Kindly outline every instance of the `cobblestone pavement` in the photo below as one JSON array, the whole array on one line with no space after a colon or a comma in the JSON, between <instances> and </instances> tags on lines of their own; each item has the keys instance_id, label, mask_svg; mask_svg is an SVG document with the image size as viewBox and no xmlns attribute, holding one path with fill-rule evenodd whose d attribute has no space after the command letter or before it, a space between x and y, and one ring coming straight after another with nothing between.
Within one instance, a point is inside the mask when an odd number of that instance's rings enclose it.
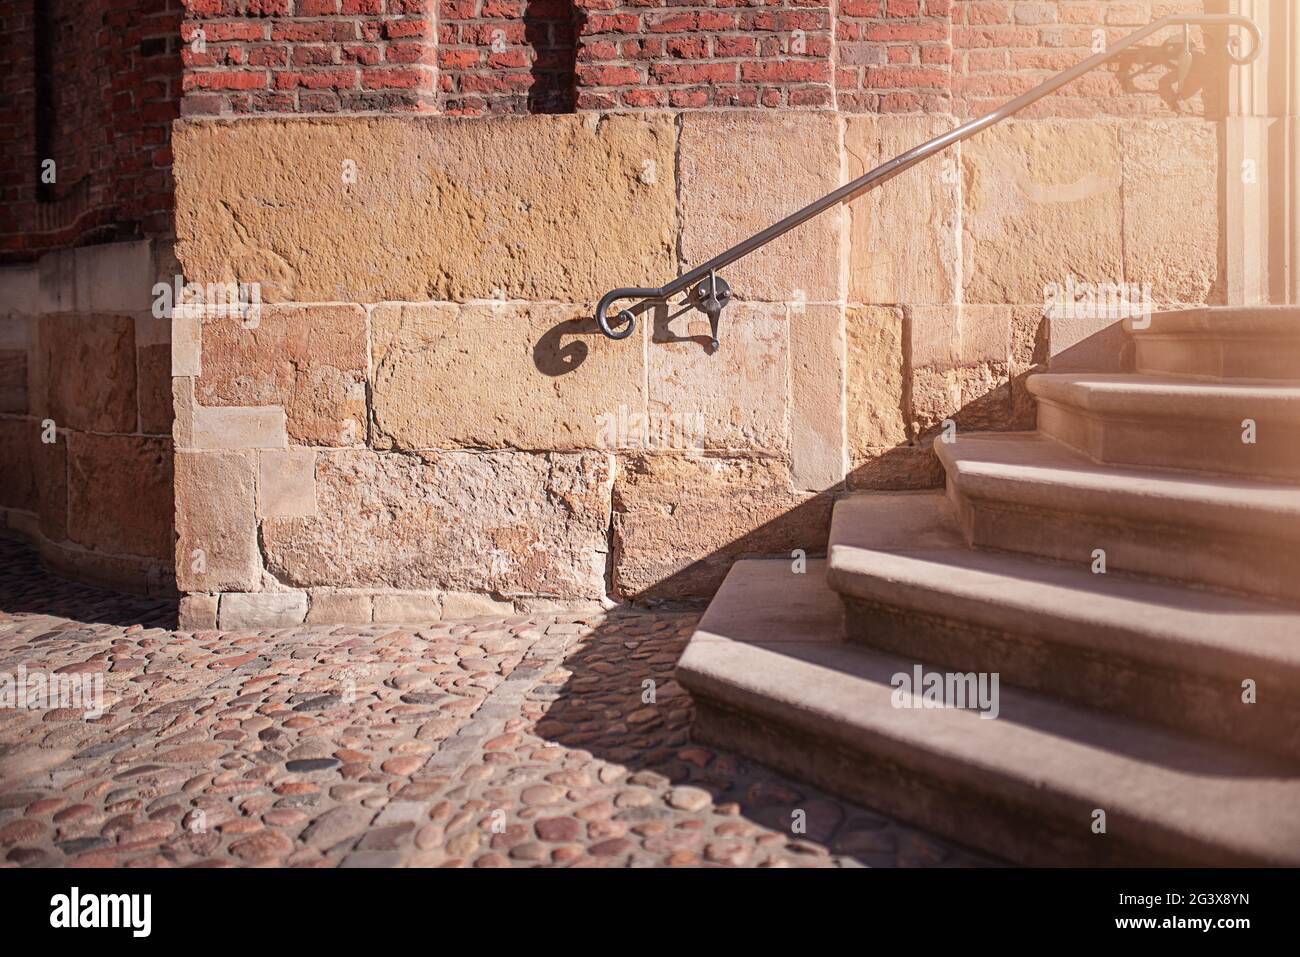
<instances>
[{"instance_id":1,"label":"cobblestone pavement","mask_svg":"<svg viewBox=\"0 0 1300 957\"><path fill-rule=\"evenodd\" d=\"M103 678L104 714L87 719L84 708L0 708L0 857L7 866L185 866L189 865L410 866L660 865L869 866L972 865L982 859L859 807L845 804L732 755L689 743L690 701L670 675L697 617L694 613L619 611L597 616L487 619L425 626L301 627L257 633L180 632L166 628L170 605L67 583L41 572L28 548L0 539L0 674L36 676Z\"/></svg>"}]
</instances>

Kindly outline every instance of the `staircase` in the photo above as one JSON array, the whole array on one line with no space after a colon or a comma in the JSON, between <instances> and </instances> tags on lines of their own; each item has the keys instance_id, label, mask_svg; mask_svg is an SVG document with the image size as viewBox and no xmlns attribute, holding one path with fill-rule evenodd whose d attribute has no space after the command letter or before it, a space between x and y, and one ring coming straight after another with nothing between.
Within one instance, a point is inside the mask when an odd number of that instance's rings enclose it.
<instances>
[{"instance_id":1,"label":"staircase","mask_svg":"<svg viewBox=\"0 0 1300 957\"><path fill-rule=\"evenodd\" d=\"M1208 308L1155 315L1147 328L1125 327L1134 344L1129 374L1037 374L1027 384L1038 403L1038 433L958 434L954 442L934 444L948 476L946 492L850 495L835 505L827 558L796 574L790 560L745 560L734 565L678 664L677 677L696 700L695 736L1006 859L1029 864L1300 864L1300 309ZM892 676L923 672L999 674L996 719L972 709L898 707ZM1246 419L1253 420L1256 442L1242 442ZM1243 702L1244 682L1253 682L1255 703Z\"/></svg>"}]
</instances>

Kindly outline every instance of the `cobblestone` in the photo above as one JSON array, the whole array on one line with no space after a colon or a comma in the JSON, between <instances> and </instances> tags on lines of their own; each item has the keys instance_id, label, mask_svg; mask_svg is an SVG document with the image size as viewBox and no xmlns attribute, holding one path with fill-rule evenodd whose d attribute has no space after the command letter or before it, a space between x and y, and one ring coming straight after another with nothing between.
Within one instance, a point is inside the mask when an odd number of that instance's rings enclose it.
<instances>
[{"instance_id":1,"label":"cobblestone","mask_svg":"<svg viewBox=\"0 0 1300 957\"><path fill-rule=\"evenodd\" d=\"M81 707L0 709L0 864L7 866L965 866L989 863L972 853L688 738L692 703L671 675L698 617L691 611L617 609L605 614L522 616L412 626L305 626L257 631L178 631L171 628L172 605L69 583L43 572L29 548L0 538L0 674L82 675L103 683L103 714Z\"/></svg>"}]
</instances>

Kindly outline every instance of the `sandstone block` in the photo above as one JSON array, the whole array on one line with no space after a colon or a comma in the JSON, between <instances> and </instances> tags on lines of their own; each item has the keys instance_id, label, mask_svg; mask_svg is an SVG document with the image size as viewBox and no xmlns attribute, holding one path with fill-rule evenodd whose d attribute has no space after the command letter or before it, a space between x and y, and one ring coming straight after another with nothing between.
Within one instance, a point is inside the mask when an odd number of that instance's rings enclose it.
<instances>
[{"instance_id":1,"label":"sandstone block","mask_svg":"<svg viewBox=\"0 0 1300 957\"><path fill-rule=\"evenodd\" d=\"M173 555L173 459L170 439L132 436L106 436L74 432L68 438L68 537L84 546L118 554L163 558Z\"/></svg>"},{"instance_id":2,"label":"sandstone block","mask_svg":"<svg viewBox=\"0 0 1300 957\"><path fill-rule=\"evenodd\" d=\"M40 440L40 433L32 432L33 447L32 458L36 488L37 507L41 533L52 542L60 542L68 537L70 503L68 470L70 433L60 433L55 443L46 443Z\"/></svg>"},{"instance_id":3,"label":"sandstone block","mask_svg":"<svg viewBox=\"0 0 1300 957\"><path fill-rule=\"evenodd\" d=\"M256 500L255 453L238 451L218 452L176 451L174 463L176 507L176 566L178 588L186 592L252 589L260 582L261 566L258 549L255 512Z\"/></svg>"},{"instance_id":4,"label":"sandstone block","mask_svg":"<svg viewBox=\"0 0 1300 957\"><path fill-rule=\"evenodd\" d=\"M608 456L596 453L457 452L408 454L343 451L321 454L317 463L317 517L264 520L262 535L270 571L282 581L298 586L375 587L415 590L490 590L496 593L585 598L602 596L611 467Z\"/></svg>"},{"instance_id":5,"label":"sandstone block","mask_svg":"<svg viewBox=\"0 0 1300 957\"><path fill-rule=\"evenodd\" d=\"M676 225L675 126L670 114L644 113L620 116L378 117L264 119L235 123L182 123L173 135L177 189L177 255L191 281L260 281L264 301L460 301L495 298L588 302L615 286L659 286L674 274Z\"/></svg>"},{"instance_id":6,"label":"sandstone block","mask_svg":"<svg viewBox=\"0 0 1300 957\"><path fill-rule=\"evenodd\" d=\"M264 450L259 452L258 517L306 517L316 514L315 462L316 456L314 450L297 448L284 450Z\"/></svg>"},{"instance_id":7,"label":"sandstone block","mask_svg":"<svg viewBox=\"0 0 1300 957\"><path fill-rule=\"evenodd\" d=\"M0 470L0 506L34 512L37 508L37 485L35 473L34 455L39 425L35 420L12 418L0 418L0 459L6 464Z\"/></svg>"},{"instance_id":8,"label":"sandstone block","mask_svg":"<svg viewBox=\"0 0 1300 957\"><path fill-rule=\"evenodd\" d=\"M220 596L218 622L220 629L257 629L287 627L303 623L307 612L307 593L302 591L249 593L229 592Z\"/></svg>"},{"instance_id":9,"label":"sandstone block","mask_svg":"<svg viewBox=\"0 0 1300 957\"><path fill-rule=\"evenodd\" d=\"M216 629L218 616L218 596L205 594L182 595L179 602L178 624L181 629L188 630Z\"/></svg>"},{"instance_id":10,"label":"sandstone block","mask_svg":"<svg viewBox=\"0 0 1300 957\"><path fill-rule=\"evenodd\" d=\"M853 201L849 206L851 247L848 284L850 302L877 304L936 304L957 302L960 228L960 145L917 165ZM854 116L846 118L845 145L848 179L856 178L898 155L950 129L955 122L943 117L880 116Z\"/></svg>"},{"instance_id":11,"label":"sandstone block","mask_svg":"<svg viewBox=\"0 0 1300 957\"><path fill-rule=\"evenodd\" d=\"M1222 301L1218 262L1219 236L1218 136L1216 124L1196 118L1160 121L1145 120L1124 124L1120 129L1123 175L1125 280L1130 283L1151 284L1151 297L1160 304Z\"/></svg>"},{"instance_id":12,"label":"sandstone block","mask_svg":"<svg viewBox=\"0 0 1300 957\"><path fill-rule=\"evenodd\" d=\"M915 445L908 444L876 448L863 447L858 450L853 469L847 477L846 484L849 490L858 491L915 490L942 487L945 475L942 464L933 451L932 444L926 441Z\"/></svg>"},{"instance_id":13,"label":"sandstone block","mask_svg":"<svg viewBox=\"0 0 1300 957\"><path fill-rule=\"evenodd\" d=\"M149 316L136 316L137 380L140 431L148 434L171 435L173 422L171 343L171 320Z\"/></svg>"},{"instance_id":14,"label":"sandstone block","mask_svg":"<svg viewBox=\"0 0 1300 957\"><path fill-rule=\"evenodd\" d=\"M368 366L366 316L360 306L264 306L256 323L246 326L238 316L206 318L202 330L202 372L195 380L196 398L202 406L284 407L288 434L298 444L345 446L364 443L366 431L365 383Z\"/></svg>"},{"instance_id":15,"label":"sandstone block","mask_svg":"<svg viewBox=\"0 0 1300 957\"><path fill-rule=\"evenodd\" d=\"M135 432L137 423L136 392L136 353L134 341L134 320L126 316L61 314L42 316L39 330L39 359L46 396L46 412L61 428L105 432Z\"/></svg>"},{"instance_id":16,"label":"sandstone block","mask_svg":"<svg viewBox=\"0 0 1300 957\"><path fill-rule=\"evenodd\" d=\"M682 119L679 162L682 200L681 252L684 266L691 269L840 186L840 118L834 114L821 112L789 112L720 111L684 113ZM841 254L845 240L843 208L831 209L722 271L738 297L773 302L824 302L841 300Z\"/></svg>"},{"instance_id":17,"label":"sandstone block","mask_svg":"<svg viewBox=\"0 0 1300 957\"><path fill-rule=\"evenodd\" d=\"M215 407L193 406L192 411L192 447L198 449L224 450L229 449L274 449L287 447L286 416L284 410L278 407Z\"/></svg>"},{"instance_id":18,"label":"sandstone block","mask_svg":"<svg viewBox=\"0 0 1300 957\"><path fill-rule=\"evenodd\" d=\"M202 370L202 347L203 321L200 309L181 306L174 309L172 318L171 341L171 375L176 376L198 377Z\"/></svg>"},{"instance_id":19,"label":"sandstone block","mask_svg":"<svg viewBox=\"0 0 1300 957\"><path fill-rule=\"evenodd\" d=\"M694 454L644 454L621 459L614 491L615 593L622 597L699 597L712 595L736 558L753 555L789 555L796 548L810 555L825 548L833 496L792 492L788 467L782 460L762 457L718 457Z\"/></svg>"},{"instance_id":20,"label":"sandstone block","mask_svg":"<svg viewBox=\"0 0 1300 957\"><path fill-rule=\"evenodd\" d=\"M592 318L594 307L553 304L479 303L461 306L453 304L381 305L373 310L375 444L382 448L451 448L459 446L565 450L603 446L603 424L622 410L643 414L645 399L645 351L639 341L611 341L602 335Z\"/></svg>"},{"instance_id":21,"label":"sandstone block","mask_svg":"<svg viewBox=\"0 0 1300 957\"><path fill-rule=\"evenodd\" d=\"M788 446L787 408L789 401L788 371L789 327L785 305L737 302L728 307L723 317L722 346L716 354L711 353L708 320L695 311L657 325L650 348L648 410L657 435L666 433L665 447L757 450L784 453Z\"/></svg>"},{"instance_id":22,"label":"sandstone block","mask_svg":"<svg viewBox=\"0 0 1300 957\"><path fill-rule=\"evenodd\" d=\"M791 308L789 319L790 347L790 451L793 485L800 490L823 491L841 482L845 474L845 354L844 310L837 306L810 305L804 308Z\"/></svg>"},{"instance_id":23,"label":"sandstone block","mask_svg":"<svg viewBox=\"0 0 1300 957\"><path fill-rule=\"evenodd\" d=\"M446 593L442 599L442 618L447 619L456 619L489 616L509 616L514 612L513 602L497 600L488 595L462 592Z\"/></svg>"},{"instance_id":24,"label":"sandstone block","mask_svg":"<svg viewBox=\"0 0 1300 957\"><path fill-rule=\"evenodd\" d=\"M156 277L152 243L148 239L128 242L98 244L75 248L74 257L76 307L79 311L132 313L151 310L153 300L152 291Z\"/></svg>"},{"instance_id":25,"label":"sandstone block","mask_svg":"<svg viewBox=\"0 0 1300 957\"><path fill-rule=\"evenodd\" d=\"M875 457L876 450L906 443L906 398L904 388L905 364L903 349L905 318L902 308L878 306L855 306L848 309L845 322L846 338L846 430L850 461L855 469L866 459Z\"/></svg>"},{"instance_id":26,"label":"sandstone block","mask_svg":"<svg viewBox=\"0 0 1300 957\"><path fill-rule=\"evenodd\" d=\"M1012 424L1012 389L1010 384L1011 308L1003 307L916 306L908 309L912 362L909 400L913 436L922 435L941 426L949 418L961 429L1007 430Z\"/></svg>"},{"instance_id":27,"label":"sandstone block","mask_svg":"<svg viewBox=\"0 0 1300 957\"><path fill-rule=\"evenodd\" d=\"M1103 122L1026 120L1001 124L962 144L964 188L963 248L966 302L1026 304L1043 303L1047 286L1066 283L1068 273L1080 281L1102 283L1124 281L1121 147L1117 124Z\"/></svg>"},{"instance_id":28,"label":"sandstone block","mask_svg":"<svg viewBox=\"0 0 1300 957\"><path fill-rule=\"evenodd\" d=\"M370 593L324 589L312 589L309 594L310 600L306 620L310 624L360 624L372 621L372 599Z\"/></svg>"},{"instance_id":29,"label":"sandstone block","mask_svg":"<svg viewBox=\"0 0 1300 957\"><path fill-rule=\"evenodd\" d=\"M15 349L0 349L0 412L8 413L25 414L28 410L27 364L27 351Z\"/></svg>"},{"instance_id":30,"label":"sandstone block","mask_svg":"<svg viewBox=\"0 0 1300 957\"><path fill-rule=\"evenodd\" d=\"M373 596L373 620L379 622L394 623L434 622L442 617L442 597L440 592L427 592L409 591L378 593Z\"/></svg>"}]
</instances>

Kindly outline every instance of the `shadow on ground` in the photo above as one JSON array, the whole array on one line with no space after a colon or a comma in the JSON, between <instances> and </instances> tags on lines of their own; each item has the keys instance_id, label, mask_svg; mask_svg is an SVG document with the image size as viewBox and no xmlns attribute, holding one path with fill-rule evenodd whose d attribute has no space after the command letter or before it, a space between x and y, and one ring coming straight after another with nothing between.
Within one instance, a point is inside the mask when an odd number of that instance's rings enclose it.
<instances>
[{"instance_id":1,"label":"shadow on ground","mask_svg":"<svg viewBox=\"0 0 1300 957\"><path fill-rule=\"evenodd\" d=\"M833 797L737 755L692 743L689 734L693 709L689 696L673 679L673 670L698 620L699 611L659 612L645 629L637 612L614 613L571 649L563 664L570 675L536 725L537 735L565 748L586 750L598 759L628 767L628 783L657 788L670 781L669 803L674 807L714 806L715 813L731 818L701 847L698 835L668 828L656 837L666 849L679 842L684 864L697 854L704 863L763 864L764 848L807 853L810 862L829 853L845 864L878 867L911 866L979 866L993 861L937 839L870 810ZM625 821L634 829L672 817L668 809L655 805L617 807L614 821ZM758 839L727 841L727 833L750 834L756 826L771 832Z\"/></svg>"},{"instance_id":2,"label":"shadow on ground","mask_svg":"<svg viewBox=\"0 0 1300 957\"><path fill-rule=\"evenodd\" d=\"M53 572L43 567L35 550L26 541L0 536L0 615L32 614L68 619L88 625L110 625L116 627L174 628L176 624L176 598L148 598L61 579Z\"/></svg>"}]
</instances>

